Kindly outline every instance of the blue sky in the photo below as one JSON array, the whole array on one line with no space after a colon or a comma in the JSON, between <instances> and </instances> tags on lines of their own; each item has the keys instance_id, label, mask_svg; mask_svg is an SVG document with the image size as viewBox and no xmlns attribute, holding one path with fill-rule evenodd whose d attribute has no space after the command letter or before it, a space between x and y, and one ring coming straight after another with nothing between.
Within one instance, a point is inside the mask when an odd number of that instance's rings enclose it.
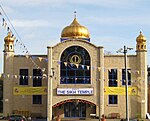
<instances>
[{"instance_id":1,"label":"blue sky","mask_svg":"<svg viewBox=\"0 0 150 121\"><path fill-rule=\"evenodd\" d=\"M149 50L150 52L150 0L1 0L0 3L20 37L23 42L28 50L30 54L47 54L47 46L52 46L60 42L60 38L61 32L63 28L71 23L74 17L74 10L78 11L77 12L77 18L80 24L86 26L90 32L91 42L92 43L98 46L103 46L106 51L111 51L111 53L115 54L117 50L125 45L129 47L133 47L135 49L127 54L135 54L136 41L136 37L138 36L141 30L147 39L148 57L148 65L150 65L149 59L150 55ZM7 33L6 29L1 26L0 29L0 37L1 41L0 48L1 53L0 54L0 72L3 73L3 48L4 40L3 40ZM21 49L18 44L15 48L15 54L23 54ZM18 37L6 19L6 21L10 27L17 39ZM0 21L0 25L2 25L2 16Z\"/></svg>"}]
</instances>

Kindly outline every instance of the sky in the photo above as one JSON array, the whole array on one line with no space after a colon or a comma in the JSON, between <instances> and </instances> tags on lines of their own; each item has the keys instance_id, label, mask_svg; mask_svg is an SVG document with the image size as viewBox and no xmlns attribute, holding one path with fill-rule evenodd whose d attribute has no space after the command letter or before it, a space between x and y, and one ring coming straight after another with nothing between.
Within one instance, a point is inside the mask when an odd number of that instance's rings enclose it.
<instances>
[{"instance_id":1,"label":"sky","mask_svg":"<svg viewBox=\"0 0 150 121\"><path fill-rule=\"evenodd\" d=\"M150 65L150 6L150 0L0 0L0 4L5 12L7 14L7 18L0 8L0 12L3 14L0 17L0 38L1 42L0 47L0 73L3 73L3 56L4 42L4 38L7 34L7 29L2 26L3 23L2 18L5 18L7 24L11 29L14 35L18 40L23 42L26 47L31 55L47 55L47 46L53 46L60 42L60 38L62 29L67 26L70 25L73 20L74 16L74 11L76 11L77 21L82 25L87 27L90 33L91 42L97 46L103 46L106 52L111 52L112 54L116 54L116 51L123 47L125 45L128 47L133 47L134 49L127 54L135 54L136 44L136 37L140 34L140 30L147 39L148 61L148 65ZM15 49L15 54L20 55L24 54L22 48L20 48L19 44L16 44ZM13 26L16 29L14 31ZM10 19L11 24L9 22Z\"/></svg>"}]
</instances>

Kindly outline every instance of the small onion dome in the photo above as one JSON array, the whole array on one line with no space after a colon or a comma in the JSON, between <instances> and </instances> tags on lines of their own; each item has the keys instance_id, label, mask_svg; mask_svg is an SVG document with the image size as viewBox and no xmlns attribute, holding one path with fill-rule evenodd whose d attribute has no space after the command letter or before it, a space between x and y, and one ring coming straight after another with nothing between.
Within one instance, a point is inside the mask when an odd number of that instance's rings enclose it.
<instances>
[{"instance_id":1,"label":"small onion dome","mask_svg":"<svg viewBox=\"0 0 150 121\"><path fill-rule=\"evenodd\" d=\"M136 47L136 51L138 52L139 50L139 52L143 51L147 51L146 48L146 39L142 34L142 32L140 32L140 34L136 39L137 42Z\"/></svg>"},{"instance_id":2,"label":"small onion dome","mask_svg":"<svg viewBox=\"0 0 150 121\"><path fill-rule=\"evenodd\" d=\"M139 43L146 42L146 40L145 35L144 37L141 31L140 30L140 34L136 39L136 41Z\"/></svg>"},{"instance_id":3,"label":"small onion dome","mask_svg":"<svg viewBox=\"0 0 150 121\"><path fill-rule=\"evenodd\" d=\"M89 32L87 28L79 24L76 18L74 18L73 22L68 26L63 29L61 33L61 38L90 38L90 36Z\"/></svg>"},{"instance_id":4,"label":"small onion dome","mask_svg":"<svg viewBox=\"0 0 150 121\"><path fill-rule=\"evenodd\" d=\"M12 35L9 31L8 35L4 38L5 43L12 42L14 42L15 38L16 37L12 37Z\"/></svg>"}]
</instances>

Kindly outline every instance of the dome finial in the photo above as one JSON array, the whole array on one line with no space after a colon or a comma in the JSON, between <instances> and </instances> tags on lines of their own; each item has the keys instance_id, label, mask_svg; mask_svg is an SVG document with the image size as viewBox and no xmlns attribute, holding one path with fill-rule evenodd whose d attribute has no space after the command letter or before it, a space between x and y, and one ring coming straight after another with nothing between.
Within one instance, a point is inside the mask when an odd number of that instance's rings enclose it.
<instances>
[{"instance_id":1,"label":"dome finial","mask_svg":"<svg viewBox=\"0 0 150 121\"><path fill-rule=\"evenodd\" d=\"M75 8L74 13L74 20L76 18L76 14L77 12Z\"/></svg>"}]
</instances>

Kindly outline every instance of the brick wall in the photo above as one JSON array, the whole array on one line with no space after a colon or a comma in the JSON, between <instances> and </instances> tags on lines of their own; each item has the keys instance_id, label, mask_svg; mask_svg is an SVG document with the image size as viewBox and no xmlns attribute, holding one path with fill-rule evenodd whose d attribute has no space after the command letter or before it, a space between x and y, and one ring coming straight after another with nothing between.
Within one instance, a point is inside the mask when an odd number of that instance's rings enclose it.
<instances>
[{"instance_id":1,"label":"brick wall","mask_svg":"<svg viewBox=\"0 0 150 121\"><path fill-rule=\"evenodd\" d=\"M150 66L148 69L148 113L150 113Z\"/></svg>"}]
</instances>

